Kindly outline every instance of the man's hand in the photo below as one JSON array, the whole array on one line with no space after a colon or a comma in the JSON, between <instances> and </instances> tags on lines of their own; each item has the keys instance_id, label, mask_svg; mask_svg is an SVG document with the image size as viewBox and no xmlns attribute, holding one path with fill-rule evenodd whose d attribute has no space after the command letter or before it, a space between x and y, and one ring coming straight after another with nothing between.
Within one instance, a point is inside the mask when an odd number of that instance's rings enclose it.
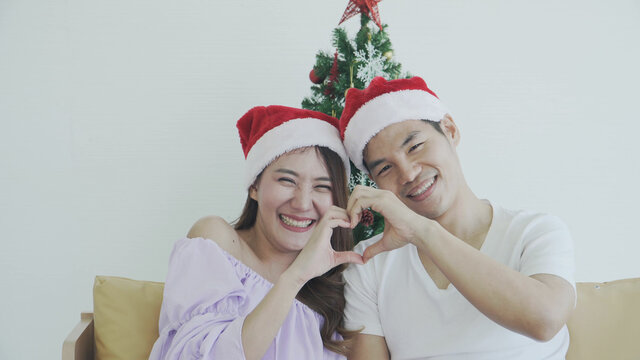
<instances>
[{"instance_id":1,"label":"man's hand","mask_svg":"<svg viewBox=\"0 0 640 360\"><path fill-rule=\"evenodd\" d=\"M377 189L365 186L357 185L354 189L349 199L346 211L350 219L352 228L356 226L360 220L361 214L364 209L370 208L384 216L385 226L382 239L368 247L365 251L363 255L365 262L379 253L396 249L401 247L409 243L413 243L417 241L419 237L424 236L430 226L435 222L416 213L410 209L390 191Z\"/></svg>"}]
</instances>

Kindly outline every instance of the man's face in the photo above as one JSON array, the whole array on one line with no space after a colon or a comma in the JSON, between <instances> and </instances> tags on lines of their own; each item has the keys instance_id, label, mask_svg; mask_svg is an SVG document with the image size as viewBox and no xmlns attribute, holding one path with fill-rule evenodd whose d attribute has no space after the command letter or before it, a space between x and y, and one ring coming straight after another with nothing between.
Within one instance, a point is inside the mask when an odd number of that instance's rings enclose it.
<instances>
[{"instance_id":1,"label":"man's face","mask_svg":"<svg viewBox=\"0 0 640 360\"><path fill-rule=\"evenodd\" d=\"M447 211L455 201L462 182L462 174L455 148L459 140L458 129L448 115L440 122L444 135L436 130L431 124L421 120L409 120L393 124L384 129L371 139L364 151L364 160L370 171L370 176L381 189L390 190L410 208L417 213L432 219L437 219Z\"/></svg>"}]
</instances>

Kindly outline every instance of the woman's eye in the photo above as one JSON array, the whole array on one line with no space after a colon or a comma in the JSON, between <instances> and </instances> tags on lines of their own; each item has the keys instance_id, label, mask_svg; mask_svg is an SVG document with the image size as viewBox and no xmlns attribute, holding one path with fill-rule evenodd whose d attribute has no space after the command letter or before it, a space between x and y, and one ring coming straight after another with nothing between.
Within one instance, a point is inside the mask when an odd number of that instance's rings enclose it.
<instances>
[{"instance_id":1,"label":"woman's eye","mask_svg":"<svg viewBox=\"0 0 640 360\"><path fill-rule=\"evenodd\" d=\"M419 143L418 143L410 147L410 148L408 152L411 152L417 149L425 143L423 142Z\"/></svg>"},{"instance_id":2,"label":"woman's eye","mask_svg":"<svg viewBox=\"0 0 640 360\"><path fill-rule=\"evenodd\" d=\"M293 179L284 177L283 178L279 178L278 180L279 182L283 182L288 183L295 184L295 181Z\"/></svg>"},{"instance_id":3,"label":"woman's eye","mask_svg":"<svg viewBox=\"0 0 640 360\"><path fill-rule=\"evenodd\" d=\"M390 165L386 165L378 172L378 176L382 174L382 173L387 171L390 167Z\"/></svg>"},{"instance_id":4,"label":"woman's eye","mask_svg":"<svg viewBox=\"0 0 640 360\"><path fill-rule=\"evenodd\" d=\"M330 185L318 185L317 184L316 189L325 190L331 191L332 189Z\"/></svg>"}]
</instances>

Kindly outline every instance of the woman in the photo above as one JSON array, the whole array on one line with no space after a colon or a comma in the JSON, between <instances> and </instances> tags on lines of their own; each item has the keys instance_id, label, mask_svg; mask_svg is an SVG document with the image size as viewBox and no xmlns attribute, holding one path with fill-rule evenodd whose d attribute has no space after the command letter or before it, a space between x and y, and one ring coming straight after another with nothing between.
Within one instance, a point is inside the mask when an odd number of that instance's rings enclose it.
<instances>
[{"instance_id":1,"label":"woman","mask_svg":"<svg viewBox=\"0 0 640 360\"><path fill-rule=\"evenodd\" d=\"M343 263L363 263L361 255L353 252L349 219L344 209L347 204L346 180L349 163L340 139L336 119L317 112L278 106L254 107L239 120L237 125L246 159L248 196L241 216L233 227L218 217L205 217L194 224L186 239L177 242L171 255L159 323L160 336L153 348L150 359L343 359L349 349L344 339L351 334L342 327L344 303L342 276Z\"/></svg>"}]
</instances>

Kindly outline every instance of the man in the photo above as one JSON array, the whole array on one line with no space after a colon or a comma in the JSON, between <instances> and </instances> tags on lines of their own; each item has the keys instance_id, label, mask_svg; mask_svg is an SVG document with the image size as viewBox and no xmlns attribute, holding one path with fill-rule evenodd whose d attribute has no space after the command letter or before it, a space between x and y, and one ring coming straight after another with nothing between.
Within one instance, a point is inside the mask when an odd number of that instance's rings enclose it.
<instances>
[{"instance_id":1,"label":"man","mask_svg":"<svg viewBox=\"0 0 640 360\"><path fill-rule=\"evenodd\" d=\"M348 329L363 329L356 337L351 359L564 359L569 343L569 335L565 324L575 305L574 260L570 234L562 221L550 215L502 209L498 204L477 198L466 183L456 151L461 138L458 127L444 106L420 77L389 81L376 77L365 90L351 89L347 94L345 108L340 121L345 147L353 163L375 181L379 189L357 186L350 197L347 210L354 227L364 209L371 208L385 216L385 230L383 234L358 244L356 251L364 255L366 265L351 265L345 273L345 324Z\"/></svg>"}]
</instances>

